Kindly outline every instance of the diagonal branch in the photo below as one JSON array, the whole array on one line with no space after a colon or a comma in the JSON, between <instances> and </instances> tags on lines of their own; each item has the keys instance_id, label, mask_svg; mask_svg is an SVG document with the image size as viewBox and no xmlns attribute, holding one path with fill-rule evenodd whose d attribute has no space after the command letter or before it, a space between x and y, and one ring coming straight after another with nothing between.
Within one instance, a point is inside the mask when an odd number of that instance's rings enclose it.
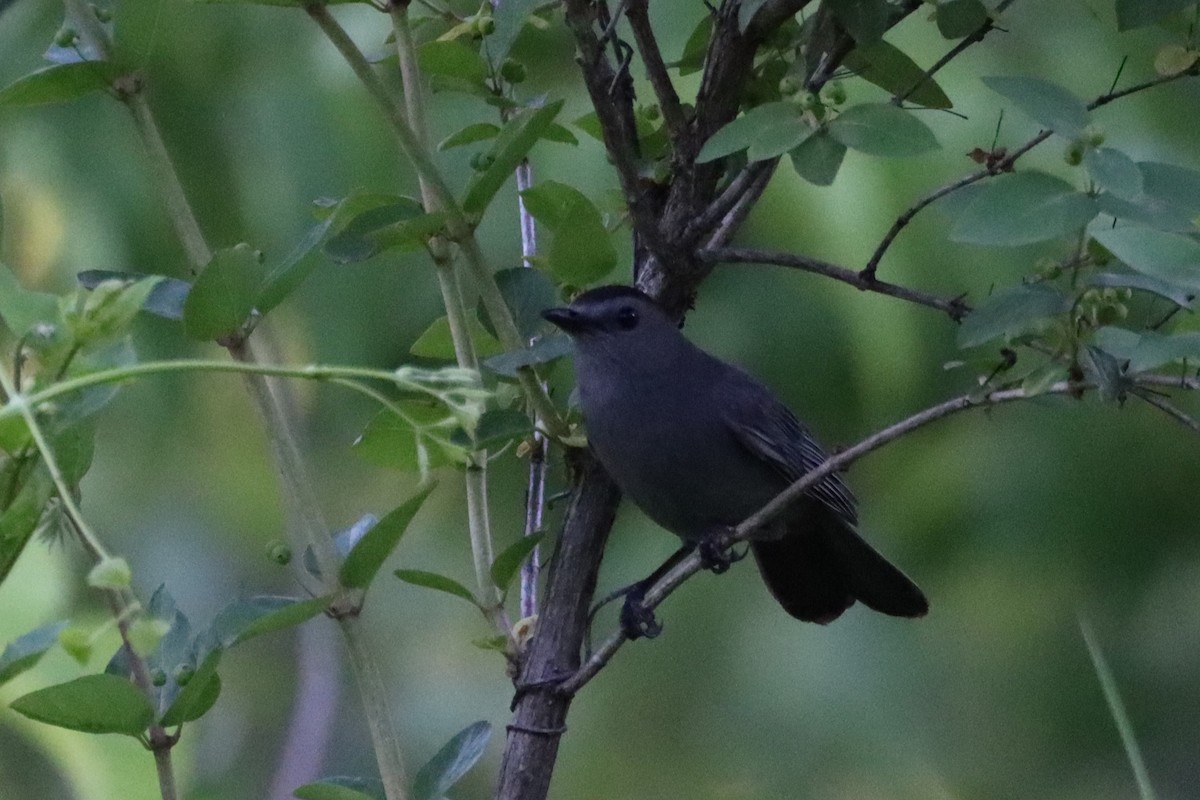
<instances>
[{"instance_id":1,"label":"diagonal branch","mask_svg":"<svg viewBox=\"0 0 1200 800\"><path fill-rule=\"evenodd\" d=\"M899 285L883 282L846 268L805 256L788 252L760 250L749 248L726 247L703 250L699 256L708 262L770 264L798 269L831 278L850 285L860 290L879 293L938 310L946 314L956 321L960 321L972 309L961 297L948 299Z\"/></svg>"},{"instance_id":2,"label":"diagonal branch","mask_svg":"<svg viewBox=\"0 0 1200 800\"><path fill-rule=\"evenodd\" d=\"M1063 381L1040 393L1031 394L1020 388L1003 389L984 394L974 393L964 394L925 409L868 437L833 456L792 484L761 509L734 528L721 544L726 547L750 539L755 532L775 519L818 482L874 451L933 422L973 408L986 408L1048 394L1076 396L1087 389L1092 388L1089 384ZM558 686L558 691L569 696L577 692L602 670L628 639L619 629L598 648L572 677ZM692 552L645 592L644 601L647 608L655 608L688 579L702 570L702 557Z\"/></svg>"}]
</instances>

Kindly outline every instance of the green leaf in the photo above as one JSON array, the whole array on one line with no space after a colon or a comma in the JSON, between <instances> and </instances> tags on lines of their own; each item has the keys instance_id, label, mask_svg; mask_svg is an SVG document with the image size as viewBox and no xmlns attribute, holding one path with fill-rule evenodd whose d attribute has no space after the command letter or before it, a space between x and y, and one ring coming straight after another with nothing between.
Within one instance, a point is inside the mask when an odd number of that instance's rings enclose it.
<instances>
[{"instance_id":1,"label":"green leaf","mask_svg":"<svg viewBox=\"0 0 1200 800\"><path fill-rule=\"evenodd\" d=\"M58 727L89 733L117 733L137 737L153 722L154 713L145 695L127 679L107 674L85 676L24 695L11 703L12 709L31 719Z\"/></svg>"},{"instance_id":2,"label":"green leaf","mask_svg":"<svg viewBox=\"0 0 1200 800\"><path fill-rule=\"evenodd\" d=\"M891 157L913 156L938 148L939 144L930 129L912 113L887 103L861 104L848 108L829 123L828 130L832 137L847 147L873 155Z\"/></svg>"},{"instance_id":3,"label":"green leaf","mask_svg":"<svg viewBox=\"0 0 1200 800\"><path fill-rule=\"evenodd\" d=\"M76 277L81 286L90 290L107 280L120 280L130 283L148 277L154 277L156 281L142 304L142 310L160 317L177 321L182 319L184 303L192 285L182 280L162 276L150 276L143 273L102 270L87 270L78 273Z\"/></svg>"},{"instance_id":4,"label":"green leaf","mask_svg":"<svg viewBox=\"0 0 1200 800\"><path fill-rule=\"evenodd\" d=\"M1079 98L1061 86L1038 78L994 76L981 79L985 85L1007 98L1024 113L1036 122L1068 138L1080 137L1090 122L1090 114L1085 105Z\"/></svg>"},{"instance_id":5,"label":"green leaf","mask_svg":"<svg viewBox=\"0 0 1200 800\"><path fill-rule=\"evenodd\" d=\"M1079 352L1079 362L1086 376L1096 387L1098 394L1103 401L1110 401L1117 399L1123 395L1128 381L1122 374L1120 365L1112 355L1097 347L1088 345Z\"/></svg>"},{"instance_id":6,"label":"green leaf","mask_svg":"<svg viewBox=\"0 0 1200 800\"><path fill-rule=\"evenodd\" d=\"M1136 271L1193 292L1200 291L1200 242L1183 235L1134 226L1124 226L1095 232L1092 236L1116 257Z\"/></svg>"},{"instance_id":7,"label":"green leaf","mask_svg":"<svg viewBox=\"0 0 1200 800\"><path fill-rule=\"evenodd\" d=\"M1122 31L1145 26L1155 23L1173 13L1193 5L1196 0L1116 0L1117 29Z\"/></svg>"},{"instance_id":8,"label":"green leaf","mask_svg":"<svg viewBox=\"0 0 1200 800\"><path fill-rule=\"evenodd\" d=\"M1071 310L1072 300L1053 286L1045 284L1030 284L1007 288L996 292L964 319L958 334L958 346L963 349L984 344L998 337L1010 338L1035 330L1048 319Z\"/></svg>"},{"instance_id":9,"label":"green leaf","mask_svg":"<svg viewBox=\"0 0 1200 800\"><path fill-rule=\"evenodd\" d=\"M584 194L568 185L553 181L545 181L521 193L527 210L552 233L550 245L545 250L544 260L549 270L562 282L577 286L588 285L604 277L616 266L617 256L599 211Z\"/></svg>"},{"instance_id":10,"label":"green leaf","mask_svg":"<svg viewBox=\"0 0 1200 800\"><path fill-rule=\"evenodd\" d=\"M925 71L903 52L889 43L882 40L871 45L857 47L846 56L843 64L862 78L894 95L928 108L947 109L952 107L952 102L932 77L926 77Z\"/></svg>"},{"instance_id":11,"label":"green leaf","mask_svg":"<svg viewBox=\"0 0 1200 800\"><path fill-rule=\"evenodd\" d=\"M466 459L466 451L451 446L447 439L459 426L453 415L443 406L418 400L403 400L396 404L408 417L408 421L387 408L381 411L372 419L353 445L354 452L378 466L423 473L431 469L451 463L460 463Z\"/></svg>"},{"instance_id":12,"label":"green leaf","mask_svg":"<svg viewBox=\"0 0 1200 800\"><path fill-rule=\"evenodd\" d=\"M506 123L490 153L492 160L489 167L473 177L463 201L463 208L467 213L481 214L518 165L547 130L565 102L559 99L540 108L526 108L519 111Z\"/></svg>"},{"instance_id":13,"label":"green leaf","mask_svg":"<svg viewBox=\"0 0 1200 800\"><path fill-rule=\"evenodd\" d=\"M543 532L529 536L523 536L499 554L492 563L490 570L490 575L495 586L502 591L506 591L522 565L544 537Z\"/></svg>"},{"instance_id":14,"label":"green leaf","mask_svg":"<svg viewBox=\"0 0 1200 800\"><path fill-rule=\"evenodd\" d=\"M430 75L439 75L457 79L478 86L483 86L488 76L488 65L478 51L458 39L428 42L418 47L418 63L423 72Z\"/></svg>"},{"instance_id":15,"label":"green leaf","mask_svg":"<svg viewBox=\"0 0 1200 800\"><path fill-rule=\"evenodd\" d=\"M454 579L434 573L425 571L400 569L394 572L396 577L407 583L444 592L466 600L474 606L479 607L471 591Z\"/></svg>"},{"instance_id":16,"label":"green leaf","mask_svg":"<svg viewBox=\"0 0 1200 800\"><path fill-rule=\"evenodd\" d=\"M54 295L25 289L8 267L0 262L0 317L12 333L19 336L27 332L40 322L55 322L59 317L58 299Z\"/></svg>"},{"instance_id":17,"label":"green leaf","mask_svg":"<svg viewBox=\"0 0 1200 800\"><path fill-rule=\"evenodd\" d=\"M174 727L198 719L211 709L219 695L221 688L221 682L217 670L223 651L220 647L207 652L187 683L181 687L168 708L159 719L159 724L168 727Z\"/></svg>"},{"instance_id":18,"label":"green leaf","mask_svg":"<svg viewBox=\"0 0 1200 800\"><path fill-rule=\"evenodd\" d=\"M448 317L444 315L435 320L417 339L410 348L410 353L418 357L451 361L457 360ZM467 314L467 325L470 338L474 345L477 357L484 358L503 352L503 347L499 341L487 331L477 318Z\"/></svg>"},{"instance_id":19,"label":"green leaf","mask_svg":"<svg viewBox=\"0 0 1200 800\"><path fill-rule=\"evenodd\" d=\"M437 149L441 151L494 138L499 135L501 129L496 125L489 123L473 123L450 135L437 145Z\"/></svg>"},{"instance_id":20,"label":"green leaf","mask_svg":"<svg viewBox=\"0 0 1200 800\"><path fill-rule=\"evenodd\" d=\"M502 65L530 15L539 6L539 0L505 0L505 2L496 5L493 12L494 30L487 38L486 47L490 62L497 69Z\"/></svg>"},{"instance_id":21,"label":"green leaf","mask_svg":"<svg viewBox=\"0 0 1200 800\"><path fill-rule=\"evenodd\" d=\"M1162 200L1144 193L1134 201L1125 200L1109 192L1101 192L1095 199L1100 212L1111 216L1116 220L1139 224L1158 229L1184 233L1191 233L1197 231L1197 226L1183 210L1169 205Z\"/></svg>"},{"instance_id":22,"label":"green leaf","mask_svg":"<svg viewBox=\"0 0 1200 800\"><path fill-rule=\"evenodd\" d=\"M464 431L454 437L456 441L460 441L464 447L475 449L489 449L506 445L513 440L529 436L533 430L533 423L526 414L515 409L489 409L481 417L472 437L468 437Z\"/></svg>"},{"instance_id":23,"label":"green leaf","mask_svg":"<svg viewBox=\"0 0 1200 800\"><path fill-rule=\"evenodd\" d=\"M315 224L286 256L279 262L270 267L265 276L262 288L256 301L256 307L264 314L276 307L303 283L316 267L317 260L306 258L325 242L331 229L340 220L337 211Z\"/></svg>"},{"instance_id":24,"label":"green leaf","mask_svg":"<svg viewBox=\"0 0 1200 800\"><path fill-rule=\"evenodd\" d=\"M818 187L831 185L839 170L847 150L846 146L836 140L823 128L812 135L789 153L794 168L798 175Z\"/></svg>"},{"instance_id":25,"label":"green leaf","mask_svg":"<svg viewBox=\"0 0 1200 800\"><path fill-rule=\"evenodd\" d=\"M564 335L548 335L541 338L530 347L524 350L500 354L484 361L483 366L501 377L515 378L519 369L523 367L551 362L571 352L573 348L569 338Z\"/></svg>"},{"instance_id":26,"label":"green leaf","mask_svg":"<svg viewBox=\"0 0 1200 800\"><path fill-rule=\"evenodd\" d=\"M950 231L950 240L974 244L1010 246L1030 244L1077 232L1097 214L1097 206L1090 197L1077 191L1064 180L1041 172L1031 171L1001 175L988 182L968 201Z\"/></svg>"},{"instance_id":27,"label":"green leaf","mask_svg":"<svg viewBox=\"0 0 1200 800\"><path fill-rule=\"evenodd\" d=\"M411 498L386 515L357 542L346 557L340 568L340 580L343 586L350 588L367 588L387 558L395 548L415 516L437 484L431 483Z\"/></svg>"},{"instance_id":28,"label":"green leaf","mask_svg":"<svg viewBox=\"0 0 1200 800\"><path fill-rule=\"evenodd\" d=\"M528 340L549 331L551 326L541 317L542 312L558 304L557 289L541 269L518 267L496 271L494 277L501 294L511 313L518 331L523 339ZM481 301L478 307L479 319L490 334L496 336L495 329Z\"/></svg>"},{"instance_id":29,"label":"green leaf","mask_svg":"<svg viewBox=\"0 0 1200 800\"><path fill-rule=\"evenodd\" d=\"M38 526L50 497L54 495L54 484L43 463L35 463L31 469L25 461L7 460L0 467L0 488L4 489L6 497L13 498L0 514L0 584L6 578Z\"/></svg>"},{"instance_id":30,"label":"green leaf","mask_svg":"<svg viewBox=\"0 0 1200 800\"><path fill-rule=\"evenodd\" d=\"M413 800L438 800L465 775L483 754L491 733L491 724L485 721L479 721L460 731L429 760L418 772L413 781Z\"/></svg>"},{"instance_id":31,"label":"green leaf","mask_svg":"<svg viewBox=\"0 0 1200 800\"><path fill-rule=\"evenodd\" d=\"M361 262L391 247L419 247L442 228L446 217L442 212L426 214L419 201L404 197L394 197L391 202L370 207L353 217L341 230L326 241L323 250L330 258L341 264Z\"/></svg>"},{"instance_id":32,"label":"green leaf","mask_svg":"<svg viewBox=\"0 0 1200 800\"><path fill-rule=\"evenodd\" d=\"M714 25L712 14L705 12L685 43L680 59L667 65L677 68L681 76L686 76L700 70L703 66L712 35Z\"/></svg>"},{"instance_id":33,"label":"green leaf","mask_svg":"<svg viewBox=\"0 0 1200 800\"><path fill-rule=\"evenodd\" d=\"M989 21L988 9L978 0L943 0L936 8L936 21L940 33L947 39L958 39L970 35Z\"/></svg>"},{"instance_id":34,"label":"green leaf","mask_svg":"<svg viewBox=\"0 0 1200 800\"><path fill-rule=\"evenodd\" d=\"M804 119L803 112L796 103L782 101L763 104L751 109L741 116L722 127L706 141L696 159L697 163L706 163L749 148L753 154L748 153L749 160L756 161L779 156L798 145L811 134L812 130Z\"/></svg>"},{"instance_id":35,"label":"green leaf","mask_svg":"<svg viewBox=\"0 0 1200 800\"><path fill-rule=\"evenodd\" d=\"M157 276L149 276L132 282L121 279L113 279L102 281L90 290L81 310L69 313L66 318L75 337L82 343L92 343L126 334L134 318L144 306L155 286L161 279Z\"/></svg>"},{"instance_id":36,"label":"green leaf","mask_svg":"<svg viewBox=\"0 0 1200 800\"><path fill-rule=\"evenodd\" d=\"M38 628L23 635L9 643L0 656L0 686L18 675L34 667L44 654L58 642L58 635L68 626L66 621L58 621Z\"/></svg>"},{"instance_id":37,"label":"green leaf","mask_svg":"<svg viewBox=\"0 0 1200 800\"><path fill-rule=\"evenodd\" d=\"M21 77L0 90L0 107L18 107L69 101L97 91L108 89L121 72L117 65L101 61L80 61L80 62L50 66Z\"/></svg>"},{"instance_id":38,"label":"green leaf","mask_svg":"<svg viewBox=\"0 0 1200 800\"><path fill-rule=\"evenodd\" d=\"M1191 308L1196 296L1195 293L1186 292L1169 283L1145 275L1125 273L1094 273L1088 279L1088 286L1107 288L1128 288L1148 292L1164 298L1183 308Z\"/></svg>"},{"instance_id":39,"label":"green leaf","mask_svg":"<svg viewBox=\"0 0 1200 800\"><path fill-rule=\"evenodd\" d=\"M232 248L219 250L194 283L184 304L184 330L190 337L201 340L213 340L237 331L247 320L264 283L265 270L259 253L246 244L240 244Z\"/></svg>"},{"instance_id":40,"label":"green leaf","mask_svg":"<svg viewBox=\"0 0 1200 800\"><path fill-rule=\"evenodd\" d=\"M231 647L258 636L298 625L323 612L329 599L322 596L303 600L293 597L264 595L233 602L220 611L210 626L211 639L224 647Z\"/></svg>"},{"instance_id":41,"label":"green leaf","mask_svg":"<svg viewBox=\"0 0 1200 800\"><path fill-rule=\"evenodd\" d=\"M1084 163L1091 177L1099 187L1117 196L1129 200L1137 197L1143 192L1143 175L1137 164L1127 154L1112 148L1102 147L1088 149L1084 156Z\"/></svg>"},{"instance_id":42,"label":"green leaf","mask_svg":"<svg viewBox=\"0 0 1200 800\"><path fill-rule=\"evenodd\" d=\"M1128 373L1135 374L1159 368L1165 365L1182 361L1200 362L1200 332L1188 332L1166 335L1150 329L1139 333L1120 328L1106 326L1096 331L1095 344L1117 359L1128 360Z\"/></svg>"},{"instance_id":43,"label":"green leaf","mask_svg":"<svg viewBox=\"0 0 1200 800\"><path fill-rule=\"evenodd\" d=\"M880 40L890 25L890 4L885 0L825 0L837 18L859 44L870 44Z\"/></svg>"},{"instance_id":44,"label":"green leaf","mask_svg":"<svg viewBox=\"0 0 1200 800\"><path fill-rule=\"evenodd\" d=\"M377 780L340 776L322 779L299 787L294 790L293 795L301 800L384 800L385 796L382 783Z\"/></svg>"},{"instance_id":45,"label":"green leaf","mask_svg":"<svg viewBox=\"0 0 1200 800\"><path fill-rule=\"evenodd\" d=\"M1200 171L1190 169L1170 164L1144 161L1137 164L1143 176L1143 187L1146 194L1159 199L1186 212L1190 216L1200 214Z\"/></svg>"}]
</instances>

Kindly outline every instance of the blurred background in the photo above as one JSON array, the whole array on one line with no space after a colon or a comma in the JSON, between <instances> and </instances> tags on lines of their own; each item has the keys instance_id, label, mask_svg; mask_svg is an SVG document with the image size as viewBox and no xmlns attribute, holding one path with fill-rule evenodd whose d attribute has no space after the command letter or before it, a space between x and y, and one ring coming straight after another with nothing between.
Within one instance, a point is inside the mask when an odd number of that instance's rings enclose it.
<instances>
[{"instance_id":1,"label":"blurred background","mask_svg":"<svg viewBox=\"0 0 1200 800\"><path fill-rule=\"evenodd\" d=\"M1200 535L1195 509L1200 441L1136 398L1122 408L1056 398L951 418L872 455L850 472L868 537L925 588L933 607L926 620L901 621L854 608L829 628L797 623L779 609L748 566L692 580L660 609L664 635L629 646L574 703L551 796L576 800L798 798L928 800L943 798L1135 798L1136 786L1079 630L1087 616L1112 666L1160 797L1196 797L1200 774ZM293 9L164 1L156 51L145 66L152 105L206 234L215 247L245 241L279 257L311 226L311 201L359 189L416 194L415 180L363 90L305 14ZM130 559L142 598L163 582L198 625L237 595L297 592L289 573L266 558L267 543L281 537L282 516L262 430L236 377L162 377L130 384L100 418L96 463L83 485L85 513L114 550ZM942 368L957 356L954 325L935 312L778 267L725 266L704 285L686 330L697 342L763 378L834 448L970 387L970 373ZM1179 38L1157 27L1117 35L1108 0L1016 3L997 31L938 76L962 117L924 111L943 148L921 159L883 160L851 152L833 187L814 188L782 166L738 241L793 250L858 269L896 216L925 192L974 168L966 152L991 145L1001 101L978 81L990 74L1048 76L1086 99L1106 92L1126 54L1123 84L1151 78L1157 48ZM26 286L62 294L84 268L188 274L125 107L97 94L74 103L0 112L0 188L4 209L4 259ZM387 578L375 584L364 617L389 677L406 759L413 770L458 730L480 718L497 726L483 763L452 793L459 799L490 797L512 691L501 658L469 644L488 630L464 603ZM327 262L268 321L287 361L397 366L418 334L442 311L428 260L407 253L344 268ZM187 799L266 798L290 722L299 639L291 632L258 639L226 656L221 700L175 751ZM42 726L0 709L0 797L157 798L152 761L132 739L81 735ZM302 384L310 467L331 525L345 527L365 512L384 513L413 492L416 476L371 467L348 448L375 409L354 394ZM950 296L1010 284L1057 245L1000 250L947 242L948 215L934 206L901 236L882 264L880 277ZM82 581L88 565L73 546L31 544L0 591L0 643L55 618L102 621L106 612ZM1135 157L1200 168L1196 134L1200 82L1193 79L1134 96L1095 114L1110 143ZM310 656L330 663L319 691L337 703L328 753L301 759L318 774L374 774L365 725L333 624L319 617L302 634ZM471 579L461 480L449 469L390 564ZM558 27L525 33L513 53L530 67L523 94L568 98L562 121L589 111L567 35ZM20 0L0 17L0 85L35 69L61 22L61 7L50 0ZM675 547L675 539L623 507L600 580L604 591L643 577ZM600 145L581 133L578 147L543 142L532 156L538 176L568 181L607 207L617 186ZM501 546L520 534L526 463L507 453L492 463L492 513ZM480 229L493 267L517 266L520 249L511 183ZM142 358L222 357L219 348L187 342L176 325L145 318L136 332ZM676 56L705 9L693 0L655 0L652 11L667 56ZM77 676L79 667L59 650L0 692L0 706L30 690ZM925 66L949 48L920 12L888 37ZM432 106L435 142L482 114L478 99L439 95ZM365 50L382 50L387 17L357 5L334 10ZM1056 137L1021 161L1079 182ZM1005 116L998 143L1015 146L1037 131L1015 111ZM455 187L466 183L470 147L440 157ZM849 80L850 102L878 97L877 89ZM627 242L622 263L611 280L629 281Z\"/></svg>"}]
</instances>

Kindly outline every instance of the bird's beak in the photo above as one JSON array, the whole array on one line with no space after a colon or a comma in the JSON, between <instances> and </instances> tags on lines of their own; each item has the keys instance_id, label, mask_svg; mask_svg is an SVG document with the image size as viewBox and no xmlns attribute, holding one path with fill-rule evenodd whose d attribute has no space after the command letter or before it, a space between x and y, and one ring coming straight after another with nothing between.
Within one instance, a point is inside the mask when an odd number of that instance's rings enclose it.
<instances>
[{"instance_id":1,"label":"bird's beak","mask_svg":"<svg viewBox=\"0 0 1200 800\"><path fill-rule=\"evenodd\" d=\"M587 317L575 310L568 307L555 307L543 311L541 316L548 321L568 334L574 334L580 332L586 328L588 323Z\"/></svg>"}]
</instances>

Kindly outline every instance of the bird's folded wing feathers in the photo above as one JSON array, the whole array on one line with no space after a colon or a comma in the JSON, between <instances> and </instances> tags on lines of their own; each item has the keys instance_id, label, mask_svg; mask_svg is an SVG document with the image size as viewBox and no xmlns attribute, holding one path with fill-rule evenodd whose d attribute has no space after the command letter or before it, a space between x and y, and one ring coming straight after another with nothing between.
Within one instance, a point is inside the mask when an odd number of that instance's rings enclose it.
<instances>
[{"instance_id":1,"label":"bird's folded wing feathers","mask_svg":"<svg viewBox=\"0 0 1200 800\"><path fill-rule=\"evenodd\" d=\"M751 380L747 382L725 382L718 389L724 420L738 441L754 455L771 465L789 482L794 482L823 463L829 457L801 422L765 388ZM827 476L807 491L808 495L818 500L851 525L857 525L856 502L854 496L836 472Z\"/></svg>"}]
</instances>

